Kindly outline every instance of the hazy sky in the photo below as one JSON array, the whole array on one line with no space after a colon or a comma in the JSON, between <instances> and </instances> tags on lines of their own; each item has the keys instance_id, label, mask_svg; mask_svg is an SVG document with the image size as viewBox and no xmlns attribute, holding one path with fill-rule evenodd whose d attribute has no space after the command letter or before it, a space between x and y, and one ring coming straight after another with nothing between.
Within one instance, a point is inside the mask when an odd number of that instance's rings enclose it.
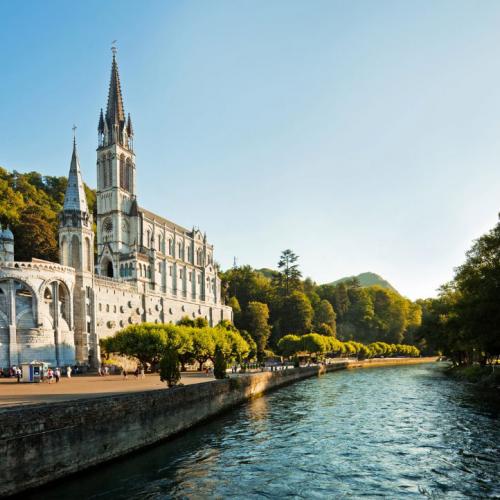
<instances>
[{"instance_id":1,"label":"hazy sky","mask_svg":"<svg viewBox=\"0 0 500 500\"><path fill-rule=\"evenodd\" d=\"M37 170L47 175L68 175L71 152L71 126L76 122L80 157L85 181L95 187L98 110L106 104L111 58L110 41L118 39L118 57L126 113L130 111L135 129L139 204L187 227L200 225L216 248L216 258L226 269L236 256L239 264L274 268L283 249L292 248L299 256L303 273L320 283L365 271L378 272L411 298L433 295L437 286L450 279L472 241L496 223L500 200L500 1L386 1L282 0L123 1L46 1L0 2L1 31L0 114L0 165L10 170Z\"/></svg>"}]
</instances>

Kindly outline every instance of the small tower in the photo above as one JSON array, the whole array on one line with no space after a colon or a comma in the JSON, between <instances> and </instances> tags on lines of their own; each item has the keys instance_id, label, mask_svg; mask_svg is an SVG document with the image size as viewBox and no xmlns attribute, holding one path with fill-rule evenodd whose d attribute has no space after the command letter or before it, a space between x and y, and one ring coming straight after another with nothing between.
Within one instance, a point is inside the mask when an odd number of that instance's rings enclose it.
<instances>
[{"instance_id":1,"label":"small tower","mask_svg":"<svg viewBox=\"0 0 500 500\"><path fill-rule=\"evenodd\" d=\"M60 264L75 268L76 272L92 273L94 268L94 234L92 228L92 216L89 212L80 167L76 144L76 138L74 137L71 163L63 207L59 217L60 224L59 233Z\"/></svg>"},{"instance_id":2,"label":"small tower","mask_svg":"<svg viewBox=\"0 0 500 500\"><path fill-rule=\"evenodd\" d=\"M93 366L97 366L99 359L99 350L97 338L95 332L95 301L93 292L94 250L94 234L92 228L92 216L88 208L80 167L76 144L76 138L74 135L72 156L63 208L59 215L59 238L60 260L61 264L74 268L76 272L73 300L73 324L76 354L76 360L87 360ZM76 127L72 127L75 134Z\"/></svg>"},{"instance_id":3,"label":"small tower","mask_svg":"<svg viewBox=\"0 0 500 500\"><path fill-rule=\"evenodd\" d=\"M14 236L12 232L8 226L2 232L2 228L0 224L0 262L10 262L14 261Z\"/></svg>"}]
</instances>

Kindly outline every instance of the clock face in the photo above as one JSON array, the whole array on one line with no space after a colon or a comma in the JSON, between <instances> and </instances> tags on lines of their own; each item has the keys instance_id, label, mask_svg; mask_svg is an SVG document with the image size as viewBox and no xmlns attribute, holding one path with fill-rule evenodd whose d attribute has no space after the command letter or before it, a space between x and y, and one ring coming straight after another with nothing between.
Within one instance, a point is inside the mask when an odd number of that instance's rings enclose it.
<instances>
[{"instance_id":1,"label":"clock face","mask_svg":"<svg viewBox=\"0 0 500 500\"><path fill-rule=\"evenodd\" d=\"M112 232L113 228L113 224L111 219L109 218L107 218L103 223L103 227L104 231L108 233Z\"/></svg>"}]
</instances>

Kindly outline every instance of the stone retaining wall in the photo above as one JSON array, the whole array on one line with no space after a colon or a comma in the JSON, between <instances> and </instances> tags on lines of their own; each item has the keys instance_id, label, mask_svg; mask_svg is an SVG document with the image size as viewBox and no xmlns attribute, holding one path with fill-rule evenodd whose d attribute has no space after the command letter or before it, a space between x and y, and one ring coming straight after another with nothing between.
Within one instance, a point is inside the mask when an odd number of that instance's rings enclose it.
<instances>
[{"instance_id":1,"label":"stone retaining wall","mask_svg":"<svg viewBox=\"0 0 500 500\"><path fill-rule=\"evenodd\" d=\"M344 369L354 363L347 361L330 365L252 374L229 379L175 388L99 397L47 404L39 404L7 408L0 411L0 496L17 493L126 454L169 437L246 400L272 389L303 379L331 371ZM354 366L364 365L358 362Z\"/></svg>"}]
</instances>

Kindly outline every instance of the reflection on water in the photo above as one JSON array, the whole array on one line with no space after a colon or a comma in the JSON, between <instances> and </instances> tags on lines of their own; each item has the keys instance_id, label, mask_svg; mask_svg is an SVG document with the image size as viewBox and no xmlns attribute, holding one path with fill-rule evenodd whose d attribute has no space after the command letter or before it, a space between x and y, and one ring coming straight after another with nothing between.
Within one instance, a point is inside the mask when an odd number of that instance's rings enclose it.
<instances>
[{"instance_id":1,"label":"reflection on water","mask_svg":"<svg viewBox=\"0 0 500 500\"><path fill-rule=\"evenodd\" d=\"M500 496L498 401L478 392L473 386L460 384L443 376L436 364L338 372L297 383L255 400L217 419L176 439L91 472L44 489L41 493L44 498L280 498L286 496L301 498L335 498L367 496L391 498L410 497L451 498Z\"/></svg>"}]
</instances>

